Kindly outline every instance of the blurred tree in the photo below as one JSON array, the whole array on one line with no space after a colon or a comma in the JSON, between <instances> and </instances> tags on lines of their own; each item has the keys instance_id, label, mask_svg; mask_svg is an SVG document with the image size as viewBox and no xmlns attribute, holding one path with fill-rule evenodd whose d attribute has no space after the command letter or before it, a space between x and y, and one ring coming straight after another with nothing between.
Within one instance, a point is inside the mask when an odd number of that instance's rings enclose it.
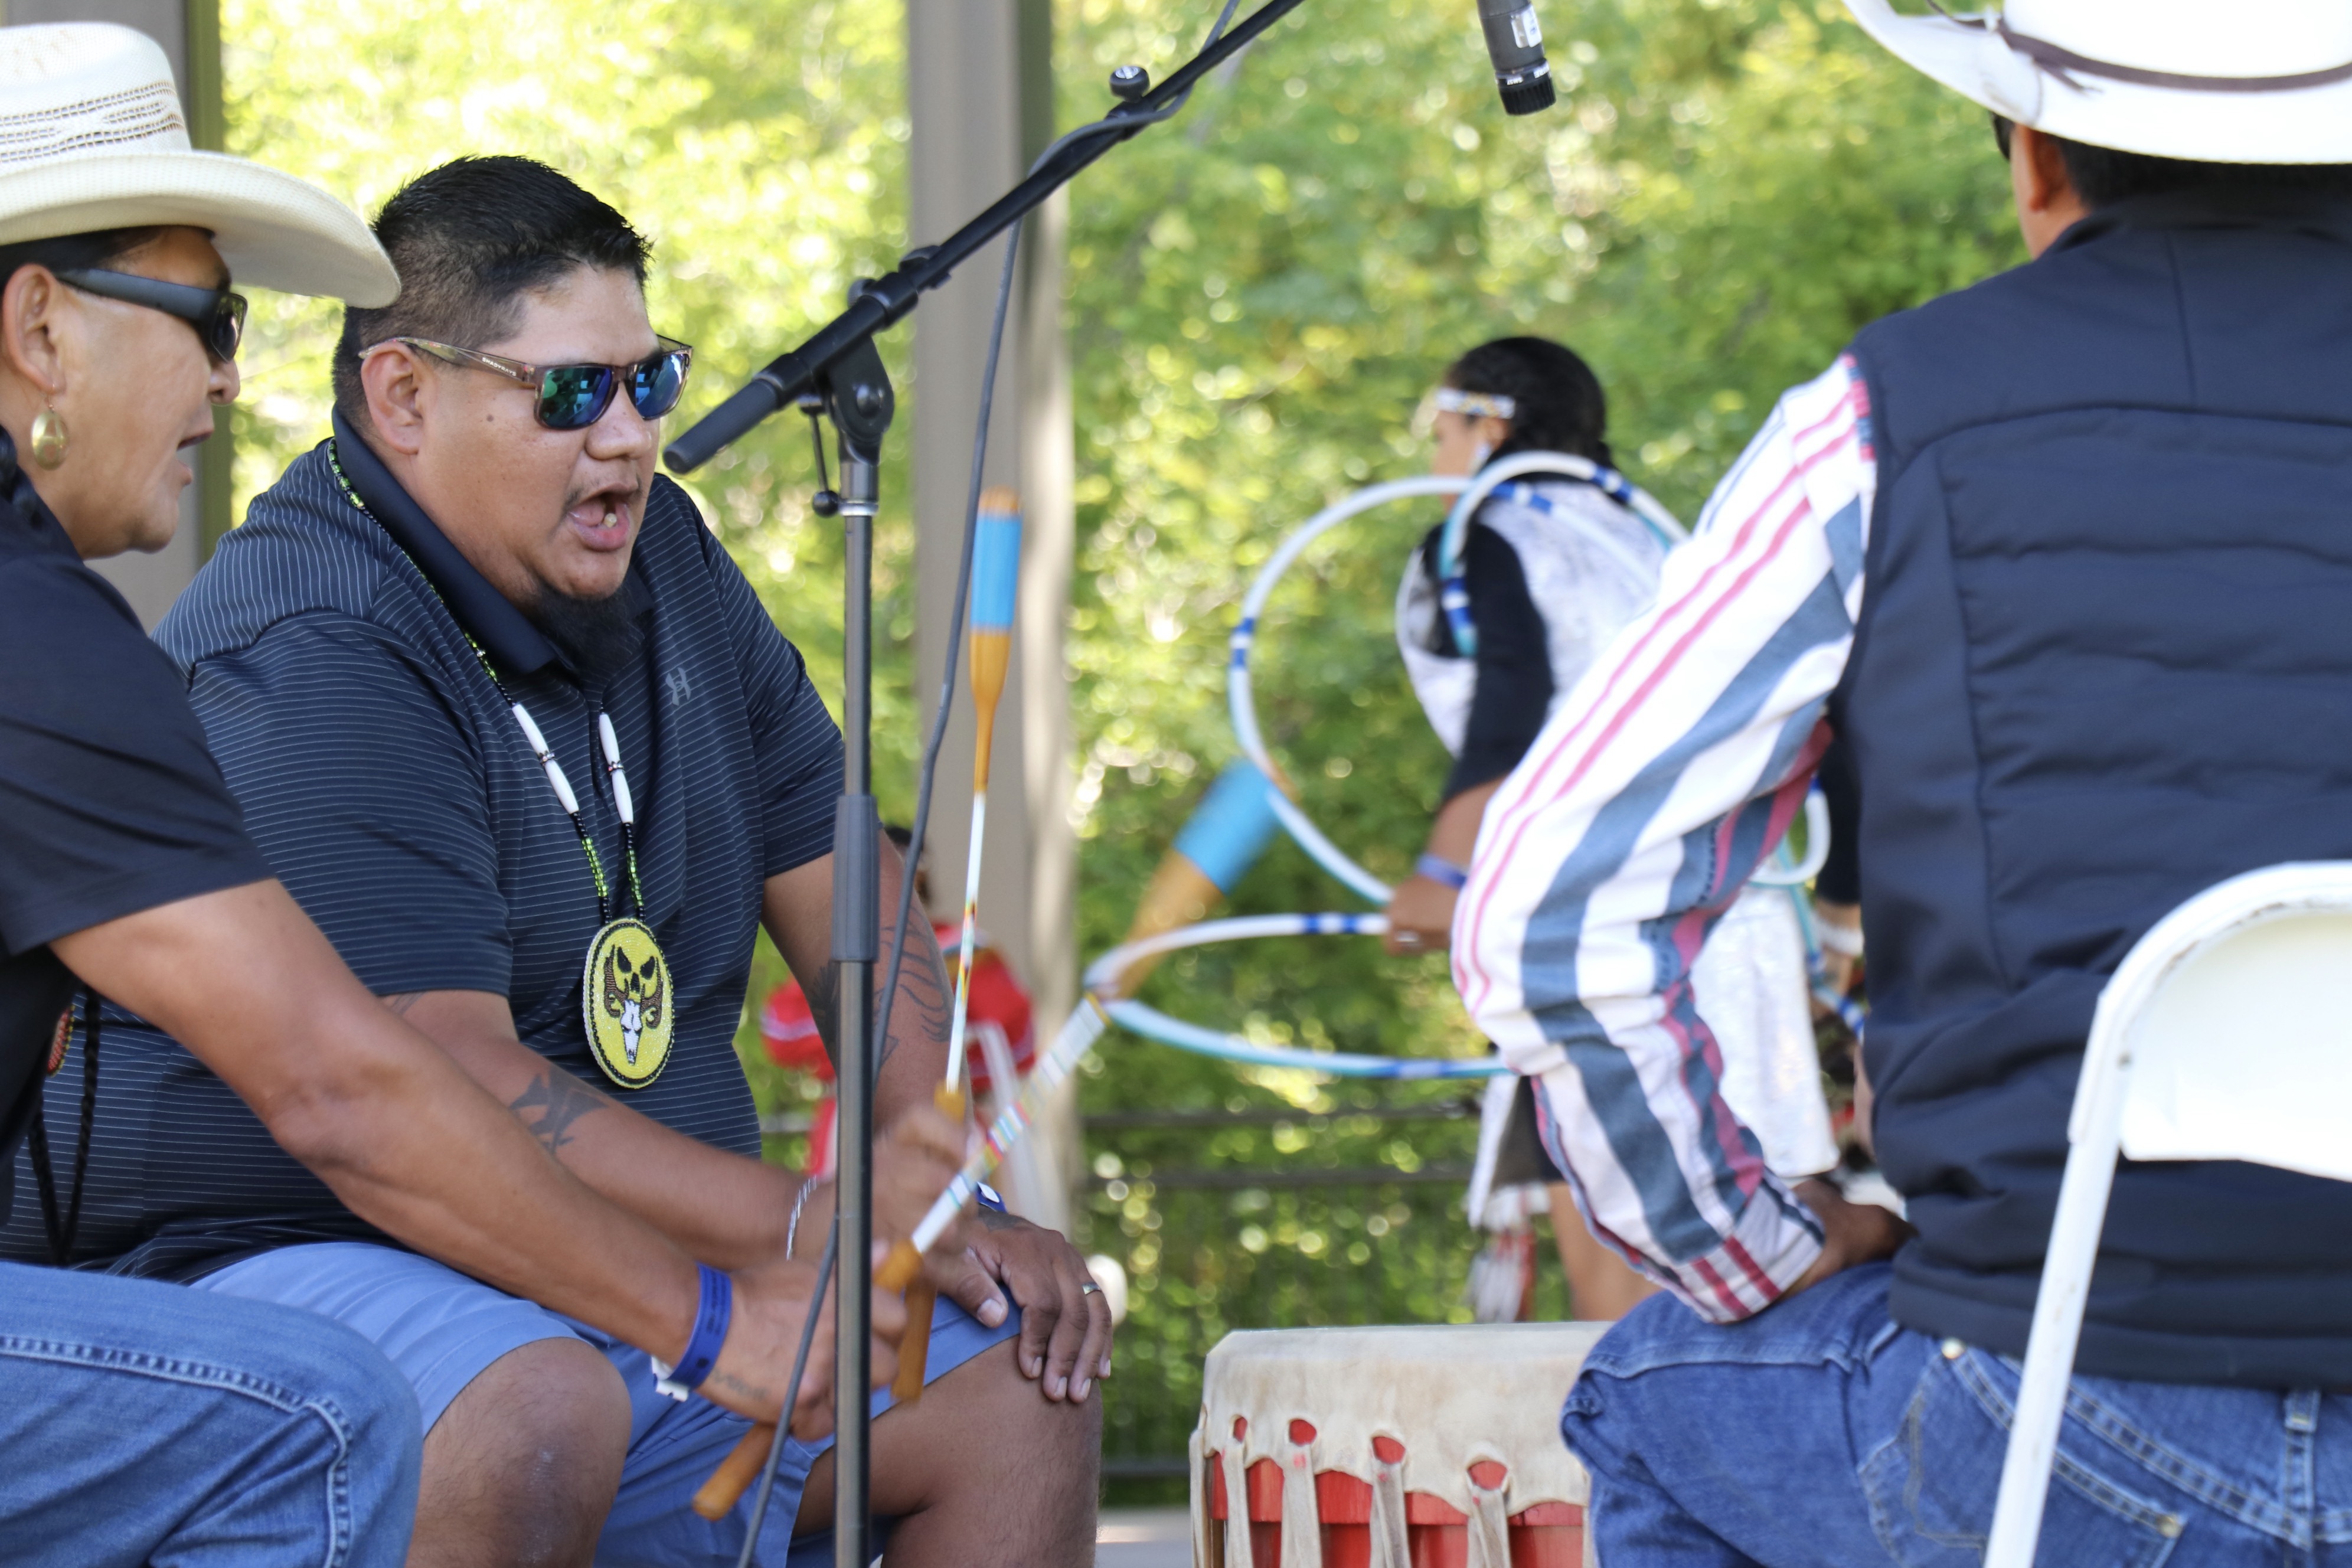
<instances>
[{"instance_id":1,"label":"blurred tree","mask_svg":"<svg viewBox=\"0 0 2352 1568\"><path fill-rule=\"evenodd\" d=\"M1232 746L1223 714L1224 639L1247 580L1290 526L1359 484L1423 470L1412 411L1454 355L1495 335L1543 332L1579 348L1610 389L1619 461L1688 519L1785 385L1819 373L1859 325L2021 259L1984 115L1876 49L1832 0L1604 0L1547 16L1561 106L1524 120L1502 115L1466 7L1407 0L1303 7L1203 87L1182 122L1116 153L1116 176L1082 183L1073 205L1070 299L1077 393L1081 556L1072 646L1087 952L1115 940L1154 860ZM1389 642L1391 598L1405 551L1438 513L1403 505L1329 536L1276 595L1253 659L1267 732L1317 820L1381 876L1402 875L1419 844L1444 769ZM1194 993L1196 1016L1294 1018L1300 1037L1394 1051L1470 1049L1441 961L1386 961L1367 942L1289 943L1171 963L1158 994ZM1066 121L1099 110L1105 72L1130 59L1163 72L1195 46L1209 6L1157 0L1078 0L1063 40ZM1245 910L1350 907L1349 896L1284 844L1238 891ZM1106 1105L1217 1094L1223 1077L1139 1050L1095 1090Z\"/></svg>"}]
</instances>

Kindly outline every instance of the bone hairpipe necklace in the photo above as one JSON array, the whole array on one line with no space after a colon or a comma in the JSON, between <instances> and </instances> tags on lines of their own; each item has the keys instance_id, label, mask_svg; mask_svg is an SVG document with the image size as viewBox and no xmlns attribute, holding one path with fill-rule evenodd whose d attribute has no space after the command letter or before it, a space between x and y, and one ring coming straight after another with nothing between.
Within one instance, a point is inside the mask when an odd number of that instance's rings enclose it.
<instances>
[{"instance_id":1,"label":"bone hairpipe necklace","mask_svg":"<svg viewBox=\"0 0 2352 1568\"><path fill-rule=\"evenodd\" d=\"M646 907L635 844L633 799L610 716L599 708L595 726L621 829L624 861L635 915L624 916L568 777L527 708L514 699L479 643L460 626L461 633L501 700L506 703L574 828L595 884L600 926L587 948L583 981L583 1019L590 1050L605 1075L623 1089L636 1089L650 1084L666 1065L674 1032L674 994L668 964L644 914ZM331 467L347 500L375 521L344 473L331 441L328 447Z\"/></svg>"}]
</instances>

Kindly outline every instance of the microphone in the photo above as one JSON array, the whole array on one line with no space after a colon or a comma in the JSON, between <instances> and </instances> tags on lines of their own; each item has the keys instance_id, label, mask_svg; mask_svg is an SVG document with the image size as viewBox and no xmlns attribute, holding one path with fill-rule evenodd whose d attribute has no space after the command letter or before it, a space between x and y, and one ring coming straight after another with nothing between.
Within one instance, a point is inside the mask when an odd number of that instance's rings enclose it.
<instances>
[{"instance_id":1,"label":"microphone","mask_svg":"<svg viewBox=\"0 0 2352 1568\"><path fill-rule=\"evenodd\" d=\"M1507 115L1518 116L1538 112L1553 105L1557 95L1543 50L1540 26L1531 0L1477 0L1478 15Z\"/></svg>"}]
</instances>

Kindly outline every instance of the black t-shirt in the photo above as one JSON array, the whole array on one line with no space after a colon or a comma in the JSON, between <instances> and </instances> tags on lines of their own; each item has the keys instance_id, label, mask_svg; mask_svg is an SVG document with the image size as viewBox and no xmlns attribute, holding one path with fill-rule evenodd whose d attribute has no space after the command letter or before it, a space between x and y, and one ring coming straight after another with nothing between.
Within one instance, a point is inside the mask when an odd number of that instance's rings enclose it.
<instances>
[{"instance_id":1,"label":"black t-shirt","mask_svg":"<svg viewBox=\"0 0 2352 1568\"><path fill-rule=\"evenodd\" d=\"M76 982L47 945L53 939L164 903L267 879L268 868L248 839L173 664L145 636L121 595L80 562L65 532L18 471L7 436L0 431L0 1215L13 1198L13 1151L38 1098L33 1090Z\"/></svg>"},{"instance_id":2,"label":"black t-shirt","mask_svg":"<svg viewBox=\"0 0 2352 1568\"><path fill-rule=\"evenodd\" d=\"M758 1114L735 1047L767 878L829 855L842 775L842 741L802 662L683 490L655 482L621 599L635 632L600 677L582 668L483 577L340 420L336 443L303 457L253 506L156 632L159 646L187 671L189 700L267 861L367 987L380 994L467 989L506 996L521 1041L669 1128L740 1155L759 1153ZM152 1025L110 1012L80 1249L120 1273L186 1279L257 1249L307 1241L383 1237L283 1150L230 1088ZM604 867L625 882L618 815L595 735L600 710L612 721L634 802L639 881L672 973L675 1035L658 1079L633 1090L609 1085L589 1054L583 1022L583 955L605 918L580 838L476 647L532 715L572 785ZM0 1235L0 1257L38 1258L40 1227L23 1214ZM52 1121L71 1116L79 1087L63 1076L49 1089ZM338 461L368 510L356 508L334 477Z\"/></svg>"}]
</instances>

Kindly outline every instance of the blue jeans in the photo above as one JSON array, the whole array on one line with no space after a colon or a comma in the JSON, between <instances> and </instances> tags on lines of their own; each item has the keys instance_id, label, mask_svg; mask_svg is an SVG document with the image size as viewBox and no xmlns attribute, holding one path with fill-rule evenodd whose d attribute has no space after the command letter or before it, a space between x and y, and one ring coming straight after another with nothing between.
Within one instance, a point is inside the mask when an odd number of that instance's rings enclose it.
<instances>
[{"instance_id":1,"label":"blue jeans","mask_svg":"<svg viewBox=\"0 0 2352 1568\"><path fill-rule=\"evenodd\" d=\"M1562 1435L1591 1473L1593 1529L1603 1568L1673 1565L1952 1565L1979 1563L1990 1524L2019 1380L2015 1359L1903 1329L1887 1315L1888 1267L1850 1269L1737 1327L1710 1326L1668 1296L1645 1300L1597 1345L1566 1403ZM2334 1394L2144 1383L2078 1375L2074 1381L2036 1563L2055 1567L2352 1564L2352 1399Z\"/></svg>"},{"instance_id":2,"label":"blue jeans","mask_svg":"<svg viewBox=\"0 0 2352 1568\"><path fill-rule=\"evenodd\" d=\"M398 1568L404 1559L416 1505L421 1436L414 1396L389 1363L355 1332L306 1312L193 1292L176 1286L0 1263L0 1561L16 1568Z\"/></svg>"}]
</instances>

